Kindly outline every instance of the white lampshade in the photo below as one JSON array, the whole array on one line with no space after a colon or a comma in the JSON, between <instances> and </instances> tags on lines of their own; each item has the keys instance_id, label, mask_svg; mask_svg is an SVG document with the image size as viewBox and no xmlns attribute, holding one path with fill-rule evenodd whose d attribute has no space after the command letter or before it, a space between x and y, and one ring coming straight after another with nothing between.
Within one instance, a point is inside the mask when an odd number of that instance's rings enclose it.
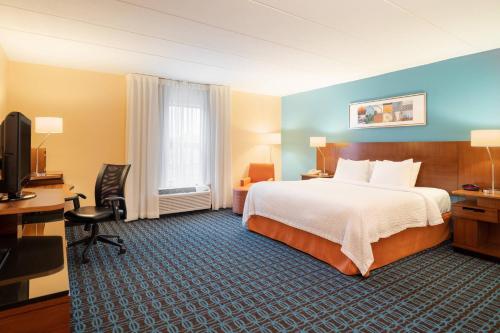
<instances>
[{"instance_id":1,"label":"white lampshade","mask_svg":"<svg viewBox=\"0 0 500 333\"><path fill-rule=\"evenodd\" d=\"M326 147L326 137L310 137L310 147Z\"/></svg>"},{"instance_id":2,"label":"white lampshade","mask_svg":"<svg viewBox=\"0 0 500 333\"><path fill-rule=\"evenodd\" d=\"M36 133L45 134L50 134L63 133L63 118L57 117L35 117L35 131Z\"/></svg>"},{"instance_id":3,"label":"white lampshade","mask_svg":"<svg viewBox=\"0 0 500 333\"><path fill-rule=\"evenodd\" d=\"M471 130L471 146L476 147L500 147L500 130Z\"/></svg>"},{"instance_id":4,"label":"white lampshade","mask_svg":"<svg viewBox=\"0 0 500 333\"><path fill-rule=\"evenodd\" d=\"M268 133L263 135L263 143L269 145L280 145L281 143L281 133L277 132L275 133Z\"/></svg>"}]
</instances>

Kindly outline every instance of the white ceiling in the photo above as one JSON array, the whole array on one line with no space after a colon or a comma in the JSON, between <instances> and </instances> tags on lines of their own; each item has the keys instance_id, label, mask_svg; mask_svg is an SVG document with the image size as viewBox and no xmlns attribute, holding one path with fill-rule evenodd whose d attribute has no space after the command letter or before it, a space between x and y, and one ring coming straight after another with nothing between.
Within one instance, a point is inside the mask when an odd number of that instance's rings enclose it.
<instances>
[{"instance_id":1,"label":"white ceiling","mask_svg":"<svg viewBox=\"0 0 500 333\"><path fill-rule=\"evenodd\" d=\"M0 0L0 43L11 60L115 73L141 73L197 82L231 85L233 89L273 95L285 95L370 76L500 47L500 0L122 0Z\"/></svg>"}]
</instances>

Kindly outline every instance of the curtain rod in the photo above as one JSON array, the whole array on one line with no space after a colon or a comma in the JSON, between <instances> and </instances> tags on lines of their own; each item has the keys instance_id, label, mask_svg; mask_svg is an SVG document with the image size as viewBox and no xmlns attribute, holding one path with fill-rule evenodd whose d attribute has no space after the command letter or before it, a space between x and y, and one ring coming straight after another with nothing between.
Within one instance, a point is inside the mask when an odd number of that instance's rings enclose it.
<instances>
[{"instance_id":1,"label":"curtain rod","mask_svg":"<svg viewBox=\"0 0 500 333\"><path fill-rule=\"evenodd\" d=\"M160 79L176 81L188 83L193 84L201 84L210 85L221 86L225 86L225 85L209 83L203 83L190 81L184 80L177 80L163 77L154 75L139 73L131 73L134 74L147 76L156 77Z\"/></svg>"}]
</instances>

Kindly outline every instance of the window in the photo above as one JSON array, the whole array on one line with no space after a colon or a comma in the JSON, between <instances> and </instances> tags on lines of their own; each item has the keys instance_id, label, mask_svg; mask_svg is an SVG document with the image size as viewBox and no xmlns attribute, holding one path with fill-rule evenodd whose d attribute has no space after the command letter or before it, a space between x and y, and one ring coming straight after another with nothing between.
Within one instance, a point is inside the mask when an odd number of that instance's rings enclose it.
<instances>
[{"instance_id":1,"label":"window","mask_svg":"<svg viewBox=\"0 0 500 333\"><path fill-rule=\"evenodd\" d=\"M206 173L208 160L207 146L208 138L208 86L200 84L195 84L170 80L162 80L160 94L162 102L161 109L161 131L162 135L160 188L175 188L199 185L203 185L207 183Z\"/></svg>"}]
</instances>

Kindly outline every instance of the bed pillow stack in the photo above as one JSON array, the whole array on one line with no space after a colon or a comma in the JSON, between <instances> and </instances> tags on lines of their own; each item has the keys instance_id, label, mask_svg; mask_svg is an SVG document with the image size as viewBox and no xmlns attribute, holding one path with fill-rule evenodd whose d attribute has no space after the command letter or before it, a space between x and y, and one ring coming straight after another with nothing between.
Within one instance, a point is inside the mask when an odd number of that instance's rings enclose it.
<instances>
[{"instance_id":1,"label":"bed pillow stack","mask_svg":"<svg viewBox=\"0 0 500 333\"><path fill-rule=\"evenodd\" d=\"M347 160L339 158L334 178L336 180L368 182L373 184L395 186L414 187L420 170L421 162L415 162L411 159L406 160L399 162L390 161L386 160L382 161L373 161L365 160L361 161Z\"/></svg>"}]
</instances>

